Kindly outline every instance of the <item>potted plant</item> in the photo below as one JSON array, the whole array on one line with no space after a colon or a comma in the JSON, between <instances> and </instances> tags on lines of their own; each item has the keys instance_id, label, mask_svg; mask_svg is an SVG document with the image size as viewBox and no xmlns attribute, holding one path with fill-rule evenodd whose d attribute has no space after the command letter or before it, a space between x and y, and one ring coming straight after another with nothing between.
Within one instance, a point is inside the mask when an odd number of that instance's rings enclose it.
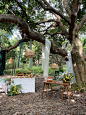
<instances>
[{"instance_id":1,"label":"potted plant","mask_svg":"<svg viewBox=\"0 0 86 115\"><path fill-rule=\"evenodd\" d=\"M63 77L62 80L64 83L71 82L71 81L74 77L73 73L71 73L67 72L66 74L65 72Z\"/></svg>"}]
</instances>

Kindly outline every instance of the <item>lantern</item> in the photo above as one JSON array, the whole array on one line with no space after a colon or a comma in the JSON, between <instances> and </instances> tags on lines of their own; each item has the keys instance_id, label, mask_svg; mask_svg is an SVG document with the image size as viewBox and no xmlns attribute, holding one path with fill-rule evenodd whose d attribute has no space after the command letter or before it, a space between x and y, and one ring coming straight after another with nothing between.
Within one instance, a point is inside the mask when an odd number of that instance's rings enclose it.
<instances>
[{"instance_id":1,"label":"lantern","mask_svg":"<svg viewBox=\"0 0 86 115\"><path fill-rule=\"evenodd\" d=\"M57 68L57 64L56 63L52 63L50 66L51 69L54 70Z\"/></svg>"},{"instance_id":2,"label":"lantern","mask_svg":"<svg viewBox=\"0 0 86 115\"><path fill-rule=\"evenodd\" d=\"M30 50L30 49L26 51L25 54L27 58L33 58L34 54L35 55L33 50Z\"/></svg>"},{"instance_id":3,"label":"lantern","mask_svg":"<svg viewBox=\"0 0 86 115\"><path fill-rule=\"evenodd\" d=\"M11 58L10 56L9 63L11 63L12 65L13 61L12 56Z\"/></svg>"}]
</instances>

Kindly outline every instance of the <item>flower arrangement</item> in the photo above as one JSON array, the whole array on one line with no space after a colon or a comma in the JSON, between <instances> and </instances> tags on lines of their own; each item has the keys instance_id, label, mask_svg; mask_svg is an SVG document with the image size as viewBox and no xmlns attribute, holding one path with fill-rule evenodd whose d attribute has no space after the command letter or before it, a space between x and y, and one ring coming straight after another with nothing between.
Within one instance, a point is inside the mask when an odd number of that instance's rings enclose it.
<instances>
[{"instance_id":1,"label":"flower arrangement","mask_svg":"<svg viewBox=\"0 0 86 115\"><path fill-rule=\"evenodd\" d=\"M73 73L66 72L68 73L64 73L62 80L62 81L66 83L67 82L71 82L71 81L74 77Z\"/></svg>"},{"instance_id":2,"label":"flower arrangement","mask_svg":"<svg viewBox=\"0 0 86 115\"><path fill-rule=\"evenodd\" d=\"M13 95L14 96L19 94L20 91L22 93L20 89L21 89L21 84L19 85L11 85L10 88L10 93L9 91L8 96L12 96Z\"/></svg>"}]
</instances>

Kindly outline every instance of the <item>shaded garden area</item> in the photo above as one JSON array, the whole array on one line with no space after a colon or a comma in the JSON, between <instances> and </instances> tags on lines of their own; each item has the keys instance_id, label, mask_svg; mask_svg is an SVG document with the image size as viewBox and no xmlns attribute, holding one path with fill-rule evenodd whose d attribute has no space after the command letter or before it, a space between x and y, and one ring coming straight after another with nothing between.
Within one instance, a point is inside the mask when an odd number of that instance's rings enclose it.
<instances>
[{"instance_id":1,"label":"shaded garden area","mask_svg":"<svg viewBox=\"0 0 86 115\"><path fill-rule=\"evenodd\" d=\"M11 96L7 96L0 88L0 114L3 115L86 115L86 93L85 95L86 89L86 34L85 30L86 22L86 4L85 0L13 0L1 0L0 3L0 80L2 78L18 78L19 82L21 78L30 81L32 78L32 73L34 78L34 85L30 83L31 87L27 88L28 83L21 81L26 85L26 89L33 89L32 86L35 86L35 93L28 92L30 93L21 93L17 95L19 93L15 87L11 92L10 91ZM52 76L55 78L55 71L61 71L59 70L66 71L65 77L63 74L63 81L61 78L61 74L57 75L58 79L51 79L56 80L62 82L69 82L76 83L72 85L74 99L72 99L70 95L70 104L67 97L64 97L61 102L61 98L63 90L63 86L54 84L52 86L54 95L49 91L49 100L45 91L42 100L42 93L44 77L47 80L48 77ZM5 85L7 87L6 83L6 79L2 79L5 81L0 83ZM22 74L19 78L17 77L19 72L22 72ZM75 82L71 81L71 76L75 78ZM52 64L56 65L56 68L51 68ZM29 50L35 53L33 55L28 51ZM15 96L12 96L12 92L16 94ZM27 52L30 55L27 57ZM68 91L66 90L67 95L68 97ZM15 84L13 87L17 86ZM69 85L64 85L65 87ZM11 59L11 62L8 60Z\"/></svg>"}]
</instances>

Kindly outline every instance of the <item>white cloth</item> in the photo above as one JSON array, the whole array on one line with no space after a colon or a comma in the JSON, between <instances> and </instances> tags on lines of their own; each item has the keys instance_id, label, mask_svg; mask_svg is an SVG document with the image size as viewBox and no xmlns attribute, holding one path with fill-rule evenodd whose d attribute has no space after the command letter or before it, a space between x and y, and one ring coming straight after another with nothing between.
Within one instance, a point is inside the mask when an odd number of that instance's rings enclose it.
<instances>
[{"instance_id":1,"label":"white cloth","mask_svg":"<svg viewBox=\"0 0 86 115\"><path fill-rule=\"evenodd\" d=\"M42 44L42 70L44 70L45 62L45 46L46 45Z\"/></svg>"},{"instance_id":2,"label":"white cloth","mask_svg":"<svg viewBox=\"0 0 86 115\"><path fill-rule=\"evenodd\" d=\"M49 66L49 57L50 51L51 43L46 37L45 42L45 48L43 44L42 45L42 68L44 71L43 76L45 77L45 81L46 80L48 76Z\"/></svg>"},{"instance_id":3,"label":"white cloth","mask_svg":"<svg viewBox=\"0 0 86 115\"><path fill-rule=\"evenodd\" d=\"M3 88L7 95L7 87L6 83L0 83L0 87Z\"/></svg>"},{"instance_id":4,"label":"white cloth","mask_svg":"<svg viewBox=\"0 0 86 115\"><path fill-rule=\"evenodd\" d=\"M12 85L17 85L21 84L22 88L22 90L21 88L22 93L35 92L35 78L14 78L16 79L11 79L11 86ZM13 80L14 82L13 84L12 82Z\"/></svg>"},{"instance_id":5,"label":"white cloth","mask_svg":"<svg viewBox=\"0 0 86 115\"><path fill-rule=\"evenodd\" d=\"M66 62L66 71L70 73L73 73L74 74L72 63L72 59L70 51L68 51L68 56L69 60L67 61ZM72 80L73 83L76 83L75 75L74 78Z\"/></svg>"}]
</instances>

